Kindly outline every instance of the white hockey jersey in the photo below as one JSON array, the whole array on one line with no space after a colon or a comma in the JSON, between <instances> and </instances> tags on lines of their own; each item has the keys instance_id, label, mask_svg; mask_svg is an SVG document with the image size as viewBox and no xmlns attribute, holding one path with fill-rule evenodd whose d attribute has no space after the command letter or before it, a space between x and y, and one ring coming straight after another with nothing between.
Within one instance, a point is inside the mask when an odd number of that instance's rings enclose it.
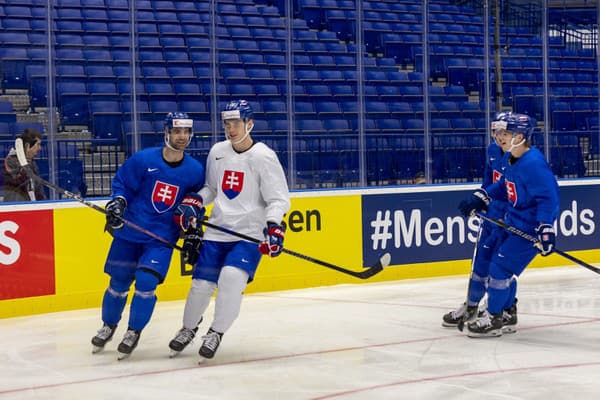
<instances>
[{"instance_id":1,"label":"white hockey jersey","mask_svg":"<svg viewBox=\"0 0 600 400\"><path fill-rule=\"evenodd\" d=\"M244 153L236 153L229 140L216 143L211 149L207 158L207 168L206 183L199 193L205 204L215 203L208 222L261 240L264 238L263 231L268 221L280 223L290 207L289 190L284 172L275 152L259 141ZM207 227L204 237L207 240L226 242L240 240L233 236Z\"/></svg>"}]
</instances>

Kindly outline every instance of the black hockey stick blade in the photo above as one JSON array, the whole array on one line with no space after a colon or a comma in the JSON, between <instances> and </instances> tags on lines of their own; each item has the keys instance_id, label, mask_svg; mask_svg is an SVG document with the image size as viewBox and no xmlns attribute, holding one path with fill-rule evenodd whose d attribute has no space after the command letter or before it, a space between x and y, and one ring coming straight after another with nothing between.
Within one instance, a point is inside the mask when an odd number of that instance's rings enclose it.
<instances>
[{"instance_id":1,"label":"black hockey stick blade","mask_svg":"<svg viewBox=\"0 0 600 400\"><path fill-rule=\"evenodd\" d=\"M347 269L313 257L290 250L283 247L282 252L305 260L337 271L360 279L367 279L377 274L390 264L391 258L389 253L384 254L375 264L359 272ZM257 244L263 241L241 233L210 223L205 220L201 220L200 223L206 226L231 235Z\"/></svg>"},{"instance_id":2,"label":"black hockey stick blade","mask_svg":"<svg viewBox=\"0 0 600 400\"><path fill-rule=\"evenodd\" d=\"M515 227L511 226L500 220L490 217L480 212L476 212L475 215L504 229L533 243L535 245L539 244L539 240L535 237L524 232ZM585 262L555 247L554 247L552 251L571 261L596 273L600 275L600 269Z\"/></svg>"},{"instance_id":3,"label":"black hockey stick blade","mask_svg":"<svg viewBox=\"0 0 600 400\"><path fill-rule=\"evenodd\" d=\"M56 185L48 181L33 173L28 163L24 154L24 150L22 140L19 138L15 140L15 149L20 165L24 168L26 173L29 177L38 181L45 186L63 195L67 198L75 200L93 209L106 215L107 213L105 209L85 199L78 195ZM123 218L120 219L125 225L158 241L173 249L180 250L184 250L179 246L170 242L164 238L134 223Z\"/></svg>"}]
</instances>

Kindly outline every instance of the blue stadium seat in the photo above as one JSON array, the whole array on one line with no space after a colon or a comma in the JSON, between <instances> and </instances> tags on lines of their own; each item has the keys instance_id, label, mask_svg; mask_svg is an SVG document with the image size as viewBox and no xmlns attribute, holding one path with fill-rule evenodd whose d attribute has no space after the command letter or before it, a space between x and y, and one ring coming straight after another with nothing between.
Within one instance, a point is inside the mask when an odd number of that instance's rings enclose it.
<instances>
[{"instance_id":1,"label":"blue stadium seat","mask_svg":"<svg viewBox=\"0 0 600 400\"><path fill-rule=\"evenodd\" d=\"M150 106L151 112L155 113L164 114L162 117L164 118L164 116L168 113L174 111L172 110L177 110L177 103L174 101L154 101L150 100ZM160 116L156 118L161 118Z\"/></svg>"},{"instance_id":2,"label":"blue stadium seat","mask_svg":"<svg viewBox=\"0 0 600 400\"><path fill-rule=\"evenodd\" d=\"M410 103L406 102L392 101L389 104L389 110L393 117L398 117L402 118L409 117L413 117L414 113Z\"/></svg>"},{"instance_id":3,"label":"blue stadium seat","mask_svg":"<svg viewBox=\"0 0 600 400\"><path fill-rule=\"evenodd\" d=\"M404 120L403 123L404 128L407 133L420 133L424 132L424 123L423 119L411 118Z\"/></svg>"},{"instance_id":4,"label":"blue stadium seat","mask_svg":"<svg viewBox=\"0 0 600 400\"><path fill-rule=\"evenodd\" d=\"M87 85L87 89L90 95L95 97L114 98L116 99L118 97L118 93L116 83L113 81L106 81L91 79Z\"/></svg>"},{"instance_id":5,"label":"blue stadium seat","mask_svg":"<svg viewBox=\"0 0 600 400\"><path fill-rule=\"evenodd\" d=\"M314 98L315 97L331 97L331 92L329 86L327 85L313 84L315 85L310 85L306 86L306 93L310 96Z\"/></svg>"},{"instance_id":6,"label":"blue stadium seat","mask_svg":"<svg viewBox=\"0 0 600 400\"><path fill-rule=\"evenodd\" d=\"M288 125L287 120L283 119L270 119L269 121L269 125L271 129L274 134L287 134L289 129L288 130Z\"/></svg>"},{"instance_id":7,"label":"blue stadium seat","mask_svg":"<svg viewBox=\"0 0 600 400\"><path fill-rule=\"evenodd\" d=\"M108 142L112 144L119 144L122 139L122 134L121 113L120 104L116 101L91 101L89 105L92 118L92 131L94 139L102 139L104 143Z\"/></svg>"},{"instance_id":8,"label":"blue stadium seat","mask_svg":"<svg viewBox=\"0 0 600 400\"><path fill-rule=\"evenodd\" d=\"M571 131L575 129L575 124L572 112L568 111L563 111L553 110L552 114L553 124L554 130L559 131Z\"/></svg>"},{"instance_id":9,"label":"blue stadium seat","mask_svg":"<svg viewBox=\"0 0 600 400\"><path fill-rule=\"evenodd\" d=\"M247 68L246 71L248 77L253 83L262 82L264 83L272 81L273 78L269 69L265 68Z\"/></svg>"},{"instance_id":10,"label":"blue stadium seat","mask_svg":"<svg viewBox=\"0 0 600 400\"><path fill-rule=\"evenodd\" d=\"M432 111L436 112L438 116L443 115L448 117L446 118L451 118L459 114L458 104L453 101L437 101L432 103Z\"/></svg>"},{"instance_id":11,"label":"blue stadium seat","mask_svg":"<svg viewBox=\"0 0 600 400\"><path fill-rule=\"evenodd\" d=\"M475 129L473 122L471 118L454 118L450 120L450 122L452 127L455 131L466 132L474 131Z\"/></svg>"},{"instance_id":12,"label":"blue stadium seat","mask_svg":"<svg viewBox=\"0 0 600 400\"><path fill-rule=\"evenodd\" d=\"M56 64L56 71L57 75L61 78L78 78L85 79L86 75L85 70L83 65L60 64Z\"/></svg>"},{"instance_id":13,"label":"blue stadium seat","mask_svg":"<svg viewBox=\"0 0 600 400\"><path fill-rule=\"evenodd\" d=\"M178 110L188 113L192 119L205 119L209 114L205 101L195 100L178 100L178 106L179 104Z\"/></svg>"},{"instance_id":14,"label":"blue stadium seat","mask_svg":"<svg viewBox=\"0 0 600 400\"><path fill-rule=\"evenodd\" d=\"M12 140L15 138L14 137L11 131L11 124L8 122L1 121L3 122L0 122L0 140ZM2 114L1 111L0 114Z\"/></svg>"},{"instance_id":15,"label":"blue stadium seat","mask_svg":"<svg viewBox=\"0 0 600 400\"><path fill-rule=\"evenodd\" d=\"M404 132L400 120L395 118L383 118L376 121L378 129L384 133L391 133L398 134Z\"/></svg>"},{"instance_id":16,"label":"blue stadium seat","mask_svg":"<svg viewBox=\"0 0 600 400\"><path fill-rule=\"evenodd\" d=\"M353 86L346 84L342 85L330 85L331 93L332 91L332 96L335 98L354 97L355 95L354 89Z\"/></svg>"},{"instance_id":17,"label":"blue stadium seat","mask_svg":"<svg viewBox=\"0 0 600 400\"><path fill-rule=\"evenodd\" d=\"M264 68L266 63L262 54L254 53L243 53L241 54L240 55L240 60L246 68L247 67L262 67L263 70Z\"/></svg>"},{"instance_id":18,"label":"blue stadium seat","mask_svg":"<svg viewBox=\"0 0 600 400\"><path fill-rule=\"evenodd\" d=\"M14 137L22 133L27 129L32 129L44 135L45 131L43 124L39 122L11 122L10 125L10 131Z\"/></svg>"},{"instance_id":19,"label":"blue stadium seat","mask_svg":"<svg viewBox=\"0 0 600 400\"><path fill-rule=\"evenodd\" d=\"M295 71L295 78L299 81L308 81L313 83L316 82L320 82L320 78L319 73L317 70L311 70L301 69Z\"/></svg>"},{"instance_id":20,"label":"blue stadium seat","mask_svg":"<svg viewBox=\"0 0 600 400\"><path fill-rule=\"evenodd\" d=\"M372 117L383 118L390 115L390 111L389 111L387 103L379 101L374 101L370 102L367 102L365 106L366 110L366 113Z\"/></svg>"},{"instance_id":21,"label":"blue stadium seat","mask_svg":"<svg viewBox=\"0 0 600 400\"><path fill-rule=\"evenodd\" d=\"M430 127L432 132L437 132L448 133L452 131L452 128L448 119L446 118L432 118L430 123Z\"/></svg>"},{"instance_id":22,"label":"blue stadium seat","mask_svg":"<svg viewBox=\"0 0 600 400\"><path fill-rule=\"evenodd\" d=\"M310 101L295 101L294 104L294 113L297 115L309 115L314 117L315 111L313 103Z\"/></svg>"},{"instance_id":23,"label":"blue stadium seat","mask_svg":"<svg viewBox=\"0 0 600 400\"><path fill-rule=\"evenodd\" d=\"M315 110L319 116L338 116L342 115L341 109L338 103L333 101L319 101L315 103Z\"/></svg>"},{"instance_id":24,"label":"blue stadium seat","mask_svg":"<svg viewBox=\"0 0 600 400\"><path fill-rule=\"evenodd\" d=\"M351 130L347 120L334 118L335 119L327 119L323 121L323 125L326 131L332 133L347 133Z\"/></svg>"},{"instance_id":25,"label":"blue stadium seat","mask_svg":"<svg viewBox=\"0 0 600 400\"><path fill-rule=\"evenodd\" d=\"M322 133L324 130L323 123L321 120L307 119L300 119L296 121L297 128L300 133Z\"/></svg>"}]
</instances>

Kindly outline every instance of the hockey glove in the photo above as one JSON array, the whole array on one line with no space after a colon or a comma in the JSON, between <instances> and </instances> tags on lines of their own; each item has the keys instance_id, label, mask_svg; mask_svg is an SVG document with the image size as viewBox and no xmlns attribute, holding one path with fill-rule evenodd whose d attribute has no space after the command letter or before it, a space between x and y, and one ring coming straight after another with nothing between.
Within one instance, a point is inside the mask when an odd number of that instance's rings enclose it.
<instances>
[{"instance_id":1,"label":"hockey glove","mask_svg":"<svg viewBox=\"0 0 600 400\"><path fill-rule=\"evenodd\" d=\"M285 232L285 227L279 224L272 222L268 222L267 227L262 231L265 236L265 241L261 242L258 247L259 251L263 254L271 257L275 257L281 254L283 248L283 244Z\"/></svg>"},{"instance_id":2,"label":"hockey glove","mask_svg":"<svg viewBox=\"0 0 600 400\"><path fill-rule=\"evenodd\" d=\"M556 236L553 226L548 224L542 224L536 228L536 232L538 236L539 243L536 244L536 246L540 251L542 256L546 256L550 254L553 250L555 244L555 240Z\"/></svg>"},{"instance_id":3,"label":"hockey glove","mask_svg":"<svg viewBox=\"0 0 600 400\"><path fill-rule=\"evenodd\" d=\"M182 252L183 260L188 264L194 266L197 262L202 244L203 238L203 231L199 228L190 228L185 232L184 236L184 240L182 248Z\"/></svg>"},{"instance_id":4,"label":"hockey glove","mask_svg":"<svg viewBox=\"0 0 600 400\"><path fill-rule=\"evenodd\" d=\"M205 209L203 206L203 198L194 192L193 192L186 195L176 209L174 215L174 219L176 224L186 231L191 227L195 228L197 221L202 219L205 213Z\"/></svg>"},{"instance_id":5,"label":"hockey glove","mask_svg":"<svg viewBox=\"0 0 600 400\"><path fill-rule=\"evenodd\" d=\"M119 196L114 198L107 203L105 208L106 214L106 221L109 226L113 229L119 229L123 227L123 223L122 218L124 215L125 209L127 205L125 198Z\"/></svg>"},{"instance_id":6,"label":"hockey glove","mask_svg":"<svg viewBox=\"0 0 600 400\"><path fill-rule=\"evenodd\" d=\"M486 210L491 200L487 193L484 189L477 189L472 193L468 199L461 201L458 207L463 216L468 217L474 212Z\"/></svg>"}]
</instances>

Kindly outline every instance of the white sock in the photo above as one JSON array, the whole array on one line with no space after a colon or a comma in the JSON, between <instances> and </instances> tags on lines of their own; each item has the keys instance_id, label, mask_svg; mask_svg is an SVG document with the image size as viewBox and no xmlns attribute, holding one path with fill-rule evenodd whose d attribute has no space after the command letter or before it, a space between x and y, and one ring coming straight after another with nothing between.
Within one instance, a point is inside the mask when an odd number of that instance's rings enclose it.
<instances>
[{"instance_id":1,"label":"white sock","mask_svg":"<svg viewBox=\"0 0 600 400\"><path fill-rule=\"evenodd\" d=\"M196 328L210 302L213 293L217 285L214 283L206 280L192 279L192 285L188 294L184 310L183 325L185 328L192 329Z\"/></svg>"},{"instance_id":2,"label":"white sock","mask_svg":"<svg viewBox=\"0 0 600 400\"><path fill-rule=\"evenodd\" d=\"M218 291L215 303L215 314L213 322L211 326L213 330L222 333L226 332L237 318L239 314L241 306L243 292L247 284L248 278L248 274L244 271L236 267L226 266L221 271L218 282Z\"/></svg>"}]
</instances>

